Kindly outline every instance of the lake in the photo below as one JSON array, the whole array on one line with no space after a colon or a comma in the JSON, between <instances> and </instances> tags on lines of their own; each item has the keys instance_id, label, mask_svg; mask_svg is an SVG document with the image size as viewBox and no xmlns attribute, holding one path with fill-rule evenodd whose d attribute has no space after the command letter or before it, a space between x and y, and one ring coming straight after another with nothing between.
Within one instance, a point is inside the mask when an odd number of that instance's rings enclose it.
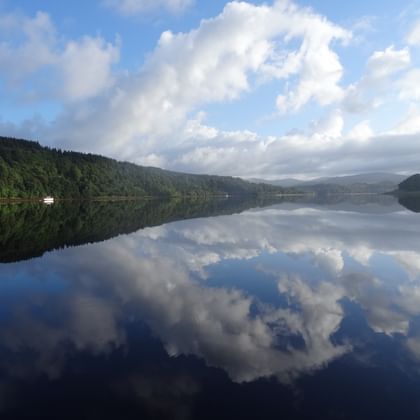
<instances>
[{"instance_id":1,"label":"lake","mask_svg":"<svg viewBox=\"0 0 420 420\"><path fill-rule=\"evenodd\" d=\"M0 205L0 418L115 419L245 419L420 419L420 214L417 200L398 201L391 197L336 197L325 199L258 200L152 201L59 203L52 206L33 204Z\"/></svg>"}]
</instances>

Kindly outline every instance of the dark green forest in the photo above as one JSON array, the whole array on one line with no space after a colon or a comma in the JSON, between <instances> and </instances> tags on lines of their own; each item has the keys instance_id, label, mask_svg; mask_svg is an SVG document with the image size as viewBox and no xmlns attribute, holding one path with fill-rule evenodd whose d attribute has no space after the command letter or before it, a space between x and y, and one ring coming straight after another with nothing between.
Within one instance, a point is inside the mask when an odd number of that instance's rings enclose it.
<instances>
[{"instance_id":1,"label":"dark green forest","mask_svg":"<svg viewBox=\"0 0 420 420\"><path fill-rule=\"evenodd\" d=\"M218 198L200 199L134 200L98 202L92 201L63 201L51 206L47 206L32 202L16 204L6 204L0 205L0 263L13 262L40 256L47 251L106 240L121 234L127 234L149 226L154 226L177 220L237 213L252 207L259 207L282 202L283 198L274 196L268 197L247 196L227 199Z\"/></svg>"},{"instance_id":2,"label":"dark green forest","mask_svg":"<svg viewBox=\"0 0 420 420\"><path fill-rule=\"evenodd\" d=\"M352 196L351 201L345 196L329 196L328 200L309 196L282 197L270 196L248 196L226 198L187 198L110 201L91 201L87 200L61 201L52 206L47 206L34 202L14 204L0 204L0 263L12 262L42 256L46 251L107 240L117 235L131 233L143 228L178 220L238 213L253 207L262 207L286 202L304 204L336 205L344 202L358 205L372 202L372 196ZM415 212L420 212L420 199L414 195L408 195L400 198L400 204ZM376 199L386 204L389 197L383 196Z\"/></svg>"},{"instance_id":3,"label":"dark green forest","mask_svg":"<svg viewBox=\"0 0 420 420\"><path fill-rule=\"evenodd\" d=\"M131 197L156 196L154 197L184 196L264 194L287 193L286 189L272 185L251 183L238 178L222 176L194 175L163 170L158 168L144 167L96 155L46 148L36 142L12 138L0 137L0 198L34 198L50 195L59 198Z\"/></svg>"}]
</instances>

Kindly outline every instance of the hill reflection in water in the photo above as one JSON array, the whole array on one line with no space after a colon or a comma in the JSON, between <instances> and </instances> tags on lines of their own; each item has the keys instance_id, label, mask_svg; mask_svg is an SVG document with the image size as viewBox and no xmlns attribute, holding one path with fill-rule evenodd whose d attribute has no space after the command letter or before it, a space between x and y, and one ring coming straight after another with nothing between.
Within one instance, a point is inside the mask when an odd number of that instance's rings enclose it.
<instances>
[{"instance_id":1,"label":"hill reflection in water","mask_svg":"<svg viewBox=\"0 0 420 420\"><path fill-rule=\"evenodd\" d=\"M151 203L142 216L139 208L119 213L120 203L84 210L82 205L65 220L83 220L82 224L65 223L60 229L79 234L59 243L49 240L60 237L50 221L45 229L46 241L34 252L20 254L26 258L61 246L102 240L120 233L134 232L101 242L45 253L42 257L0 266L1 285L0 366L0 412L7 418L34 414L40 416L107 418L215 418L279 418L341 418L419 418L417 398L419 392L420 320L420 226L418 216L387 197L380 201L319 203L285 202L246 210L250 203L209 210L209 203L185 215ZM1 217L17 221L2 238L2 244L28 243L32 233L25 238L22 220L38 220L34 232L42 232L42 218L20 216L16 208L2 209ZM4 261L14 259L3 252ZM64 208L56 210L66 217Z\"/></svg>"}]
</instances>

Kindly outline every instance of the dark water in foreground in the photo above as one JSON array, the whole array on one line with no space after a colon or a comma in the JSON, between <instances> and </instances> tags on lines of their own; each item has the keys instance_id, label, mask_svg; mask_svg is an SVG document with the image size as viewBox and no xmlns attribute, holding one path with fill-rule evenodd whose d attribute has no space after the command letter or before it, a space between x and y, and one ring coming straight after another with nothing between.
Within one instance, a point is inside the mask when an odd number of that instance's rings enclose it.
<instances>
[{"instance_id":1,"label":"dark water in foreground","mask_svg":"<svg viewBox=\"0 0 420 420\"><path fill-rule=\"evenodd\" d=\"M87 203L55 205L0 205L0 418L111 419L411 419L420 419L420 215L390 198L334 199L328 203L290 202L277 203L256 201Z\"/></svg>"}]
</instances>

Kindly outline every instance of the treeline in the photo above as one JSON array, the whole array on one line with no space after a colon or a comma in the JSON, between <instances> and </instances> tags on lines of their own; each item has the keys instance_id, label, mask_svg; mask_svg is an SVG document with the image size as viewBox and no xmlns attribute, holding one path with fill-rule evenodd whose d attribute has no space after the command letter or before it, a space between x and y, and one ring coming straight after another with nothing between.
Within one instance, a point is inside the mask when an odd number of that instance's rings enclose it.
<instances>
[{"instance_id":1,"label":"treeline","mask_svg":"<svg viewBox=\"0 0 420 420\"><path fill-rule=\"evenodd\" d=\"M228 199L187 199L153 200L131 200L106 202L84 201L64 201L51 206L47 206L32 202L17 204L8 204L0 205L0 263L13 262L40 256L47 251L106 240L118 235L134 232L145 227L154 226L177 220L211 216L240 212L252 207L264 206L282 202L282 197L266 197L248 196Z\"/></svg>"},{"instance_id":2,"label":"treeline","mask_svg":"<svg viewBox=\"0 0 420 420\"><path fill-rule=\"evenodd\" d=\"M195 175L180 173L149 167L144 167L96 155L65 151L43 147L37 142L4 137L0 137L0 198L32 198L50 195L60 198L126 197L153 196L185 196L262 194L285 193L293 191L271 185L250 183L238 178L221 176Z\"/></svg>"}]
</instances>

